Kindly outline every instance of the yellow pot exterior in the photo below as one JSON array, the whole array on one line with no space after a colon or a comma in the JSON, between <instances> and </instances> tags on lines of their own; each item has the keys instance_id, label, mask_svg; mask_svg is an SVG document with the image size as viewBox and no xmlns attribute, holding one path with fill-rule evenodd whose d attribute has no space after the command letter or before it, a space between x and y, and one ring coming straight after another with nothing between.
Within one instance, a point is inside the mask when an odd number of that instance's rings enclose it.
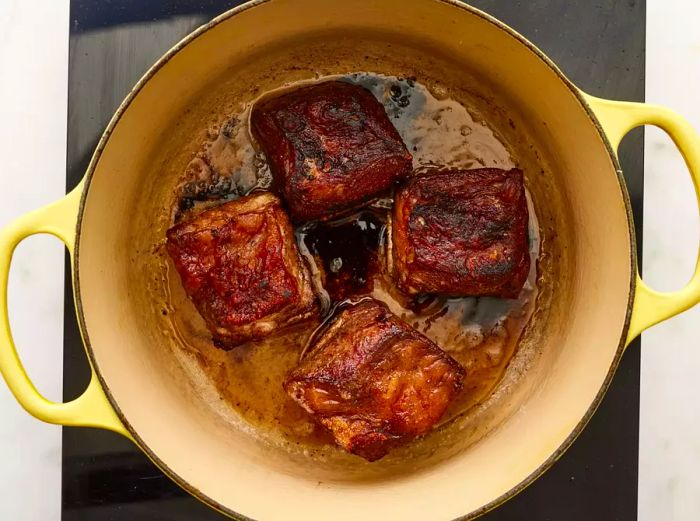
<instances>
[{"instance_id":1,"label":"yellow pot exterior","mask_svg":"<svg viewBox=\"0 0 700 521\"><path fill-rule=\"evenodd\" d=\"M4 317L0 327L0 370L12 392L29 413L47 422L111 429L135 440L148 455L179 484L211 506L231 516L261 519L446 519L474 517L507 500L547 469L575 439L601 400L626 345L644 329L690 307L700 300L700 268L685 289L668 295L652 291L637 275L631 210L614 151L627 131L641 124L655 124L669 132L684 155L700 195L700 139L686 121L664 108L596 99L578 91L531 43L482 12L448 0L383 1L349 0L339 5L322 0L270 0L250 3L225 14L183 40L147 73L117 112L97 148L83 184L60 201L21 218L0 232L0 301ZM373 65L390 74L412 60L411 49L428 74L447 79L447 62L484 81L496 104L502 104L545 153L546 173L528 178L537 206L558 223L561 233L548 235L557 289L531 337L541 350L528 363L528 375L515 382L488 417L488 431L442 451L448 455L412 472L361 474L349 480L319 468L307 468L259 445L201 405L202 394L184 377L163 346L173 340L151 321L143 267L129 246L149 233L158 234L165 221L162 205L170 167L186 156L188 134L204 126L203 93L226 78L240 76L241 93L250 87L248 77L273 84L301 77L282 66L288 53L297 60L303 50L329 72L377 52ZM8 271L15 245L33 233L52 233L65 243L73 258L76 304L94 376L85 394L72 402L58 405L41 398L19 363L9 327L6 299ZM337 40L341 34L348 44L336 43L334 56L315 54L319 40ZM389 42L401 57L382 57L383 42ZM163 184L153 184L153 171L163 172ZM268 68L282 76L270 79L260 72Z\"/></svg>"}]
</instances>

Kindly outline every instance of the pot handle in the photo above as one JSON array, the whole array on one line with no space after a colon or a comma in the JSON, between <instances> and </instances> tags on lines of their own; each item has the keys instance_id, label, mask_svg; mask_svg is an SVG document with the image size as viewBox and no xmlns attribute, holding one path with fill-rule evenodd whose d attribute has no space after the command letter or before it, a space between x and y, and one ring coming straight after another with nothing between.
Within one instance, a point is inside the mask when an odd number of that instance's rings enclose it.
<instances>
[{"instance_id":1,"label":"pot handle","mask_svg":"<svg viewBox=\"0 0 700 521\"><path fill-rule=\"evenodd\" d=\"M655 105L607 100L585 95L586 100L598 117L610 142L616 151L624 136L631 130L639 126L649 124L659 127L669 135L683 156L687 165L694 185L697 198L700 206L700 137L687 120L670 109ZM659 292L652 289L637 275L635 298L633 306L627 340L627 345L644 330L658 323L682 312L700 302L700 248L695 271L687 286L677 291L669 292Z\"/></svg>"},{"instance_id":2,"label":"pot handle","mask_svg":"<svg viewBox=\"0 0 700 521\"><path fill-rule=\"evenodd\" d=\"M0 231L0 370L9 388L22 407L33 416L45 422L63 425L93 427L108 429L129 437L128 431L124 427L111 406L93 369L89 385L82 395L70 402L60 403L49 401L40 394L29 378L18 356L10 328L7 304L7 291L9 270L14 250L22 240L33 234L46 233L53 235L62 241L68 249L72 264L75 241L75 230L83 186L82 181L77 187L63 198L57 201L18 218Z\"/></svg>"}]
</instances>

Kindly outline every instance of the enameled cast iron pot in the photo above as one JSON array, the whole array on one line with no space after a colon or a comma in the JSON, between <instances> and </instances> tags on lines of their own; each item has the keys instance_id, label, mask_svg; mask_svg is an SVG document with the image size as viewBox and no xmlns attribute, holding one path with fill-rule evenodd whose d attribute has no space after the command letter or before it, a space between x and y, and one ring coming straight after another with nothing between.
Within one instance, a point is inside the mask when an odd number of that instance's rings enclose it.
<instances>
[{"instance_id":1,"label":"enameled cast iron pot","mask_svg":"<svg viewBox=\"0 0 700 521\"><path fill-rule=\"evenodd\" d=\"M102 137L82 183L62 200L19 218L0 232L1 329L0 370L19 403L33 416L51 423L109 429L132 439L169 477L205 503L232 517L263 519L471 519L512 497L550 467L579 434L603 397L627 344L646 328L685 310L700 301L700 269L684 289L671 293L654 292L638 278L632 213L615 151L623 136L636 125L655 124L669 133L685 158L698 192L700 188L700 138L684 119L661 107L597 99L580 91L530 42L490 16L453 0L345 0L266 0L250 2L219 17L178 43L141 80L120 107ZM210 110L226 96L251 101L256 93L297 79L363 70L400 76L416 75L421 82L457 96L462 88L493 117L489 122L519 151L541 227L540 290L535 314L499 387L480 409L429 436L411 461L341 466L292 456L259 442L246 430L232 426L200 381L175 360L171 346L177 342L161 317L160 306L166 305L153 246L162 243L175 178L192 154ZM18 359L9 327L6 300L8 271L14 247L24 238L35 233L51 233L65 243L71 255L78 316L93 374L86 392L71 403L50 403L36 391Z\"/></svg>"}]
</instances>

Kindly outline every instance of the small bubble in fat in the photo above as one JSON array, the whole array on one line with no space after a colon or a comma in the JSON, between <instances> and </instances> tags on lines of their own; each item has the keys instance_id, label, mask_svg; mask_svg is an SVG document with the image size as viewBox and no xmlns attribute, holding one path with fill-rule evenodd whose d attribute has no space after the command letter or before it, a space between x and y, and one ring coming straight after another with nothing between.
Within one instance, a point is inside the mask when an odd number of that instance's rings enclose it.
<instances>
[{"instance_id":1,"label":"small bubble in fat","mask_svg":"<svg viewBox=\"0 0 700 521\"><path fill-rule=\"evenodd\" d=\"M231 190L232 186L232 182L230 178L224 178L221 180L220 187L220 192L224 194L228 193Z\"/></svg>"},{"instance_id":2,"label":"small bubble in fat","mask_svg":"<svg viewBox=\"0 0 700 521\"><path fill-rule=\"evenodd\" d=\"M238 124L238 117L233 117L226 122L221 131L221 133L225 138L230 139L234 136L237 124Z\"/></svg>"},{"instance_id":3,"label":"small bubble in fat","mask_svg":"<svg viewBox=\"0 0 700 521\"><path fill-rule=\"evenodd\" d=\"M185 211L193 208L195 204L195 201L191 198L187 197L183 197L179 202L178 206L180 211Z\"/></svg>"},{"instance_id":4,"label":"small bubble in fat","mask_svg":"<svg viewBox=\"0 0 700 521\"><path fill-rule=\"evenodd\" d=\"M330 271L334 273L338 273L342 268L343 262L341 258L337 257L331 260L330 265Z\"/></svg>"},{"instance_id":5,"label":"small bubble in fat","mask_svg":"<svg viewBox=\"0 0 700 521\"><path fill-rule=\"evenodd\" d=\"M469 326L464 329L464 337L466 342L469 347L475 347L481 344L484 340L484 333L481 326L475 324Z\"/></svg>"},{"instance_id":6,"label":"small bubble in fat","mask_svg":"<svg viewBox=\"0 0 700 521\"><path fill-rule=\"evenodd\" d=\"M254 166L258 169L263 168L266 166L266 161L262 153L257 153L259 154L255 154L253 161Z\"/></svg>"}]
</instances>

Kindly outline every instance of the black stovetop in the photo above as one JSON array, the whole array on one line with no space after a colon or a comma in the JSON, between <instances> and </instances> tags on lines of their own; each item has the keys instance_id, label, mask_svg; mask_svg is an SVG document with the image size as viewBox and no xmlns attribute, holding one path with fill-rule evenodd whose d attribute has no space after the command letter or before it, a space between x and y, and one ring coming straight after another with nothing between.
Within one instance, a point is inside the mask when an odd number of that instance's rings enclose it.
<instances>
[{"instance_id":1,"label":"black stovetop","mask_svg":"<svg viewBox=\"0 0 700 521\"><path fill-rule=\"evenodd\" d=\"M100 135L116 107L145 70L176 41L211 17L242 2L219 0L71 0L67 188L75 186L81 178ZM482 518L487 521L637 520L637 501L639 402L639 341L630 347L601 407L572 448L546 474L513 500ZM543 49L577 85L593 95L643 101L644 93L645 0L590 0L582 3L565 0L473 0L471 4L483 9L516 28ZM89 429L63 429L63 521L221 520L225 519L185 493L161 473L133 444L113 433ZM70 285L67 275L64 360L64 399L75 398L87 384L89 371L76 324ZM636 217L637 237L641 238L643 179L643 135L640 129L627 136L620 153Z\"/></svg>"}]
</instances>

